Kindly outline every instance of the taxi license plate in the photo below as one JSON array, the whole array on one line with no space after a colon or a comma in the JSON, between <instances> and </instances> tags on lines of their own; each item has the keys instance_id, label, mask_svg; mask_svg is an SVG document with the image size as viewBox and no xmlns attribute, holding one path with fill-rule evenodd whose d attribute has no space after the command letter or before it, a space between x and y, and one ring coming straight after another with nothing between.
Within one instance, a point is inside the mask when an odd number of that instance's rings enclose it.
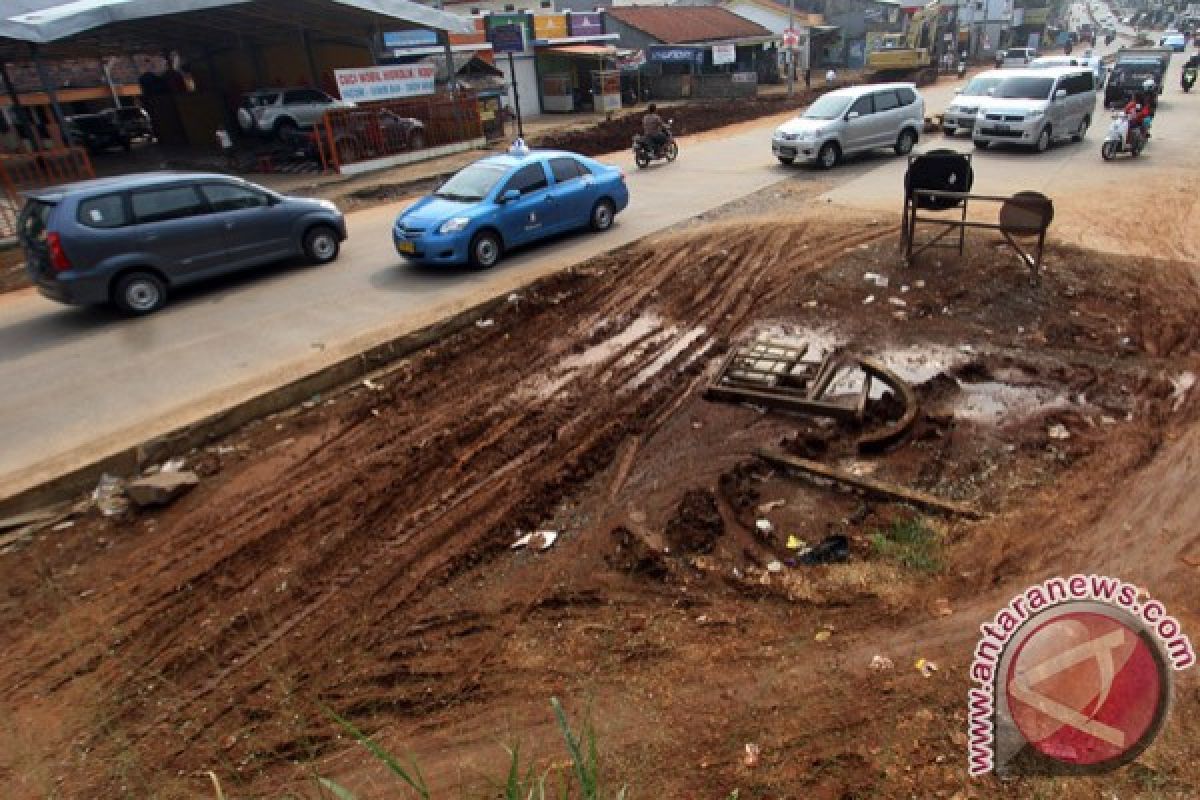
<instances>
[{"instance_id":1,"label":"taxi license plate","mask_svg":"<svg viewBox=\"0 0 1200 800\"><path fill-rule=\"evenodd\" d=\"M402 240L397 243L397 250L401 253L415 253L415 242Z\"/></svg>"}]
</instances>

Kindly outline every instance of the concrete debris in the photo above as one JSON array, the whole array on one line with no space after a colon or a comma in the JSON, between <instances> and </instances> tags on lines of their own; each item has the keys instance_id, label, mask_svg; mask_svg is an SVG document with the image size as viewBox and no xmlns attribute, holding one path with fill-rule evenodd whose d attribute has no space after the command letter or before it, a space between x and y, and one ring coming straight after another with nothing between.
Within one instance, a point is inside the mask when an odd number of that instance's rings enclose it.
<instances>
[{"instance_id":1,"label":"concrete debris","mask_svg":"<svg viewBox=\"0 0 1200 800\"><path fill-rule=\"evenodd\" d=\"M759 762L761 751L759 744L747 743L744 748L743 765L748 768L753 768L757 766Z\"/></svg>"},{"instance_id":2,"label":"concrete debris","mask_svg":"<svg viewBox=\"0 0 1200 800\"><path fill-rule=\"evenodd\" d=\"M773 560L767 564L766 568L768 573L781 573L784 569L783 563L777 560Z\"/></svg>"},{"instance_id":3,"label":"concrete debris","mask_svg":"<svg viewBox=\"0 0 1200 800\"><path fill-rule=\"evenodd\" d=\"M366 388L372 391L383 391L385 387L381 384L374 381L369 378L367 378L362 381L362 385Z\"/></svg>"},{"instance_id":4,"label":"concrete debris","mask_svg":"<svg viewBox=\"0 0 1200 800\"><path fill-rule=\"evenodd\" d=\"M873 303L875 299L874 295L869 295L863 300L863 304L866 305Z\"/></svg>"},{"instance_id":5,"label":"concrete debris","mask_svg":"<svg viewBox=\"0 0 1200 800\"><path fill-rule=\"evenodd\" d=\"M495 323L493 319L489 318L480 319L475 322L475 325L477 328L484 329L492 327Z\"/></svg>"},{"instance_id":6,"label":"concrete debris","mask_svg":"<svg viewBox=\"0 0 1200 800\"><path fill-rule=\"evenodd\" d=\"M159 469L159 472L164 473L172 473L181 471L186 463L186 458L181 456L170 459L163 463Z\"/></svg>"},{"instance_id":7,"label":"concrete debris","mask_svg":"<svg viewBox=\"0 0 1200 800\"><path fill-rule=\"evenodd\" d=\"M126 489L128 495L138 507L145 507L167 505L199 484L199 478L195 473L188 471L161 473L136 480L130 483Z\"/></svg>"},{"instance_id":8,"label":"concrete debris","mask_svg":"<svg viewBox=\"0 0 1200 800\"><path fill-rule=\"evenodd\" d=\"M780 499L767 502L762 504L757 507L757 512L761 515L769 514L769 513L777 508L783 507L787 501Z\"/></svg>"},{"instance_id":9,"label":"concrete debris","mask_svg":"<svg viewBox=\"0 0 1200 800\"><path fill-rule=\"evenodd\" d=\"M759 534L765 537L769 537L774 533L774 528L771 522L767 519L758 519L755 524L756 529Z\"/></svg>"},{"instance_id":10,"label":"concrete debris","mask_svg":"<svg viewBox=\"0 0 1200 800\"><path fill-rule=\"evenodd\" d=\"M903 299L898 297L889 297L888 302L894 306L903 307L907 306L907 302Z\"/></svg>"},{"instance_id":11,"label":"concrete debris","mask_svg":"<svg viewBox=\"0 0 1200 800\"><path fill-rule=\"evenodd\" d=\"M1195 374L1190 371L1185 371L1176 378L1171 379L1172 386L1173 412L1178 412L1182 406L1190 389L1195 385L1196 379Z\"/></svg>"},{"instance_id":12,"label":"concrete debris","mask_svg":"<svg viewBox=\"0 0 1200 800\"><path fill-rule=\"evenodd\" d=\"M886 276L872 272L866 272L863 277L865 281L869 282L878 287L885 288L889 285L889 280Z\"/></svg>"}]
</instances>

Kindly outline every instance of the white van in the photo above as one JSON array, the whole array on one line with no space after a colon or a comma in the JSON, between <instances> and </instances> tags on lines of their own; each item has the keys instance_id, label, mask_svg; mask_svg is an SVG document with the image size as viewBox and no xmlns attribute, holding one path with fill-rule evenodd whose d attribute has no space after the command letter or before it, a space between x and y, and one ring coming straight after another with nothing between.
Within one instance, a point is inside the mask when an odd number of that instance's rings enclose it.
<instances>
[{"instance_id":1,"label":"white van","mask_svg":"<svg viewBox=\"0 0 1200 800\"><path fill-rule=\"evenodd\" d=\"M1091 122L1097 99L1094 73L1090 68L1068 67L1060 68L1011 70L980 104L972 134L975 146L982 149L994 142L1029 145L1039 152L1047 150L1055 140L1082 141Z\"/></svg>"}]
</instances>

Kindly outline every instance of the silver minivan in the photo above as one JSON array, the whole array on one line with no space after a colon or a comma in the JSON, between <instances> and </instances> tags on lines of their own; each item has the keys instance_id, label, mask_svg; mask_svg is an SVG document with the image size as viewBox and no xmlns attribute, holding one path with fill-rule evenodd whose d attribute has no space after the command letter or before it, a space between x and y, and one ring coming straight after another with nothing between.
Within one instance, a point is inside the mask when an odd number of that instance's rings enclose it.
<instances>
[{"instance_id":1,"label":"silver minivan","mask_svg":"<svg viewBox=\"0 0 1200 800\"><path fill-rule=\"evenodd\" d=\"M890 148L900 155L908 154L917 142L924 123L924 101L912 82L853 86L824 94L800 115L777 127L772 139L772 153L781 163L789 165L796 161L813 162L826 169L834 167L844 155L876 149Z\"/></svg>"},{"instance_id":2,"label":"silver minivan","mask_svg":"<svg viewBox=\"0 0 1200 800\"><path fill-rule=\"evenodd\" d=\"M1047 150L1056 140L1082 141L1091 123L1097 98L1093 71L1085 67L1061 68L1011 70L980 104L972 134L975 146L983 149L996 142L1030 146L1039 152Z\"/></svg>"}]
</instances>

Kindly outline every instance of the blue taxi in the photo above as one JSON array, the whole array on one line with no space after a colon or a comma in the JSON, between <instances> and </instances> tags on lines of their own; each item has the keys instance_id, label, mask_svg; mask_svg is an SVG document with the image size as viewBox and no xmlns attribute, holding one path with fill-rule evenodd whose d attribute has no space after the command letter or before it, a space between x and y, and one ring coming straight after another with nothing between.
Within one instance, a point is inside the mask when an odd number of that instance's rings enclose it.
<instances>
[{"instance_id":1,"label":"blue taxi","mask_svg":"<svg viewBox=\"0 0 1200 800\"><path fill-rule=\"evenodd\" d=\"M561 233L586 227L600 232L611 228L616 214L629 204L624 174L619 169L575 153L515 147L506 154L487 157L459 171L432 193L404 210L394 222L393 238L396 251L409 260L434 264L469 264L483 269L495 265L506 251Z\"/></svg>"}]
</instances>

